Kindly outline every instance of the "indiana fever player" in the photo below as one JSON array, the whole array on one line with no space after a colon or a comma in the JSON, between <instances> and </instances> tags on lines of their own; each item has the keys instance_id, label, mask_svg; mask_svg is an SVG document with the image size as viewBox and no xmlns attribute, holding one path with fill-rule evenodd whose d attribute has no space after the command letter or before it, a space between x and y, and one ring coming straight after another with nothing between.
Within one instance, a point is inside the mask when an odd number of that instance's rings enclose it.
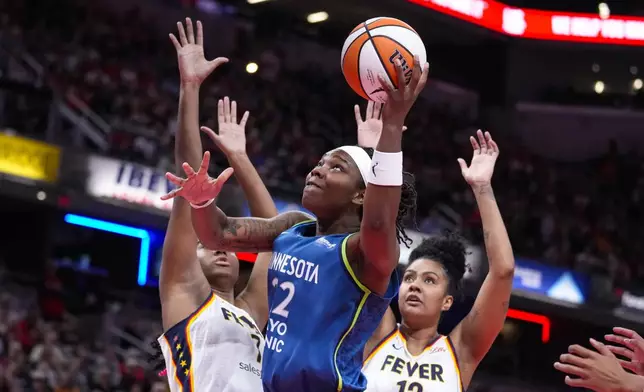
<instances>
[{"instance_id":1,"label":"indiana fever player","mask_svg":"<svg viewBox=\"0 0 644 392\"><path fill-rule=\"evenodd\" d=\"M207 247L232 251L274 251L268 274L268 302L270 311L262 371L264 390L269 392L314 391L363 391L367 381L361 373L364 345L374 332L400 285L395 271L399 257L398 239L408 240L401 227L402 220L415 205L415 191L411 182L403 181L401 144L404 119L427 81L428 67L415 58L411 80L407 85L394 89L381 80L389 99L383 110L383 129L375 150L371 152L356 146L343 146L327 152L308 175L302 198L302 205L317 216L317 221L306 221L307 217L297 213L288 213L269 219L228 217L212 203L221 185L231 174L229 169L213 180L207 173L209 154L205 154L201 167L197 173L185 165L187 180L168 174L168 178L181 187L164 197L182 196L192 204L192 222L199 238ZM403 64L395 59L395 71L399 80L404 80Z\"/></svg>"},{"instance_id":2,"label":"indiana fever player","mask_svg":"<svg viewBox=\"0 0 644 392\"><path fill-rule=\"evenodd\" d=\"M163 257L160 274L160 294L164 334L158 339L166 364L168 381L172 392L205 391L256 392L262 389L260 374L264 340L261 332L267 321L266 288L266 271L253 274L245 291L235 299L233 289L239 273L239 263L234 253L200 245L191 223L190 206L184 199L176 199L173 206L163 249ZM199 165L202 151L198 119L199 87L212 71L227 60L221 57L209 62L204 57L202 24L197 22L196 37L191 19L186 19L186 28L178 22L178 39L172 34L171 39L177 51L181 82L175 150L175 160L179 171L182 162ZM226 98L218 104L219 135L214 135L215 142L226 155L231 165L237 169L239 182L247 195L252 213L265 217L276 216L277 212L271 198L245 153L244 127L248 113L237 124L235 103ZM263 258L270 259L270 255L259 255L258 262Z\"/></svg>"},{"instance_id":3,"label":"indiana fever player","mask_svg":"<svg viewBox=\"0 0 644 392\"><path fill-rule=\"evenodd\" d=\"M485 244L489 262L489 271L470 313L446 336L440 336L437 330L442 313L450 309L457 294L460 281L465 272L465 246L460 237L452 233L426 239L410 253L408 266L403 276L399 297L399 306L402 318L401 324L397 325L392 312L388 312L376 332L366 346L363 372L369 381L367 391L374 392L424 391L441 392L460 392L466 389L478 365L488 351L503 325L506 315L510 298L515 264L510 241L492 190L491 179L499 150L489 133L477 132L478 142L474 137L470 138L474 153L469 167L462 158L458 160L464 178L472 188L481 216Z\"/></svg>"}]
</instances>

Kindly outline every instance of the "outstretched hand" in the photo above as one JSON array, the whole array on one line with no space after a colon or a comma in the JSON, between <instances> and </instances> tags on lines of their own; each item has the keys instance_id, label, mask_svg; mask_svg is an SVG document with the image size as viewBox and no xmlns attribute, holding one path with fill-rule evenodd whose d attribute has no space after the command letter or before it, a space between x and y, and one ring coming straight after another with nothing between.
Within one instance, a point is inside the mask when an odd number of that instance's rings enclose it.
<instances>
[{"instance_id":1,"label":"outstretched hand","mask_svg":"<svg viewBox=\"0 0 644 392\"><path fill-rule=\"evenodd\" d=\"M169 36L177 52L180 73L181 83L186 84L193 83L199 85L218 67L229 60L223 57L219 57L211 61L206 60L204 53L203 42L203 28L201 22L197 21L196 37L195 35L193 24L190 18L185 18L186 29L181 22L177 22L178 33L179 39L172 33Z\"/></svg>"},{"instance_id":2,"label":"outstretched hand","mask_svg":"<svg viewBox=\"0 0 644 392\"><path fill-rule=\"evenodd\" d=\"M208 170L210 159L210 154L207 150L204 154L199 170L196 173L193 168L185 161L182 166L187 178L181 178L169 172L166 174L166 178L178 187L178 188L161 197L162 200L168 200L178 196L182 197L192 204L197 205L203 204L217 197L226 181L231 177L234 172L232 168L227 168L216 178L211 178L208 174Z\"/></svg>"},{"instance_id":3,"label":"outstretched hand","mask_svg":"<svg viewBox=\"0 0 644 392\"><path fill-rule=\"evenodd\" d=\"M469 167L463 158L458 158L458 162L460 166L463 177L470 186L475 187L482 187L490 185L496 161L499 154L499 150L498 146L491 136L489 132L484 133L479 129L477 132L478 142L475 137L470 137L470 141L473 149L473 156Z\"/></svg>"},{"instance_id":4,"label":"outstretched hand","mask_svg":"<svg viewBox=\"0 0 644 392\"><path fill-rule=\"evenodd\" d=\"M359 105L354 105L354 110L357 127L357 133L358 145L362 147L372 148L376 148L379 139L382 132L383 124L381 117L382 113L383 104L378 102L368 101L364 119L362 117ZM408 127L403 126L402 131L404 132Z\"/></svg>"},{"instance_id":5,"label":"outstretched hand","mask_svg":"<svg viewBox=\"0 0 644 392\"><path fill-rule=\"evenodd\" d=\"M605 339L610 342L621 345L619 346L607 345L608 349L615 354L627 358L628 360L619 359L621 366L641 376L644 376L644 338L634 331L626 328L616 327L613 330L614 334L609 334L605 335Z\"/></svg>"},{"instance_id":6,"label":"outstretched hand","mask_svg":"<svg viewBox=\"0 0 644 392\"><path fill-rule=\"evenodd\" d=\"M590 342L596 351L588 349L579 345L575 345L569 346L568 353L560 355L560 361L554 364L554 368L566 374L565 382L568 386L582 388L586 388L595 391L640 390L639 387L633 388L631 384L635 381L635 384L640 384L636 377L627 373L620 365L614 354L603 344L591 338Z\"/></svg>"},{"instance_id":7,"label":"outstretched hand","mask_svg":"<svg viewBox=\"0 0 644 392\"><path fill-rule=\"evenodd\" d=\"M229 157L235 154L246 154L246 148L245 128L249 115L248 110L244 113L238 124L237 119L237 105L236 101L232 101L227 97L218 101L218 124L219 132L218 134L208 127L201 127L201 130L207 134L224 154Z\"/></svg>"}]
</instances>

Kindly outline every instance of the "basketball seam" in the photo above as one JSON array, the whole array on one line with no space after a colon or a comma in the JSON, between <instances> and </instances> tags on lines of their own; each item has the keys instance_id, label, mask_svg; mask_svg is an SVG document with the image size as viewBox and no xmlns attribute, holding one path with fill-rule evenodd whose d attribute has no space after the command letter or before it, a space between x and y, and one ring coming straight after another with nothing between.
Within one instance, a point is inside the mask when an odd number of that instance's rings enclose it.
<instances>
[{"instance_id":1,"label":"basketball seam","mask_svg":"<svg viewBox=\"0 0 644 392\"><path fill-rule=\"evenodd\" d=\"M383 27L400 27L408 30L413 32L418 35L418 34L414 29L409 26L400 25L394 24L388 24L384 25L381 25L374 28L377 29ZM372 23L376 23L377 21L378 20L371 22Z\"/></svg>"},{"instance_id":2,"label":"basketball seam","mask_svg":"<svg viewBox=\"0 0 644 392\"><path fill-rule=\"evenodd\" d=\"M369 94L368 94L363 85L363 84L360 71L360 55L365 45L365 44L370 41L367 39L361 44L357 54L357 72L359 84L362 91L366 97L370 98Z\"/></svg>"},{"instance_id":3,"label":"basketball seam","mask_svg":"<svg viewBox=\"0 0 644 392\"><path fill-rule=\"evenodd\" d=\"M343 68L347 53L348 53L350 48L355 44L355 40L356 41L365 33L363 32L355 37L351 42L344 53L344 54L341 59L341 65ZM357 31L358 28L356 28L356 31L352 31L349 36Z\"/></svg>"},{"instance_id":4,"label":"basketball seam","mask_svg":"<svg viewBox=\"0 0 644 392\"><path fill-rule=\"evenodd\" d=\"M391 36L382 36L394 42L401 47L407 51L413 58L413 54L406 46L395 39L390 37Z\"/></svg>"},{"instance_id":5,"label":"basketball seam","mask_svg":"<svg viewBox=\"0 0 644 392\"><path fill-rule=\"evenodd\" d=\"M368 39L372 44L376 52L378 58L380 62L383 67L391 85L395 87L394 84L393 79L389 73L389 71L386 65L379 52L375 42L372 37L367 24L364 21L364 25L367 35L368 35Z\"/></svg>"}]
</instances>

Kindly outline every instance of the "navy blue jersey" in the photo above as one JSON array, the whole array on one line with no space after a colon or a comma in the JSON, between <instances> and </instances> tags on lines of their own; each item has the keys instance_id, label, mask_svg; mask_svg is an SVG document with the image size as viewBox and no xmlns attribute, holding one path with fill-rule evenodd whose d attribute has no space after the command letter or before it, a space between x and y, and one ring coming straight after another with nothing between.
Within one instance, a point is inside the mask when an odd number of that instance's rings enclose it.
<instances>
[{"instance_id":1,"label":"navy blue jersey","mask_svg":"<svg viewBox=\"0 0 644 392\"><path fill-rule=\"evenodd\" d=\"M316 223L308 221L294 226L280 235L274 242L272 259L268 272L268 300L270 309L262 369L262 378L265 392L304 392L363 391L368 383L361 372L364 346L379 324L391 300L397 292L399 286L398 273L394 272L384 297L374 294L358 280L348 261L346 253L347 241L352 234L315 236Z\"/></svg>"}]
</instances>

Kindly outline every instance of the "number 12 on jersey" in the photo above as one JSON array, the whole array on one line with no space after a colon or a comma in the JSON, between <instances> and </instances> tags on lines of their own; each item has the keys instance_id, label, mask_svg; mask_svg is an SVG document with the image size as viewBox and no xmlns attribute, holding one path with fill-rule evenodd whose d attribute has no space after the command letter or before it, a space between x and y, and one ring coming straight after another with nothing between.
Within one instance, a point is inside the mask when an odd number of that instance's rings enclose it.
<instances>
[{"instance_id":1,"label":"number 12 on jersey","mask_svg":"<svg viewBox=\"0 0 644 392\"><path fill-rule=\"evenodd\" d=\"M285 318L288 318L289 312L287 309L295 294L295 286L291 281L286 281L279 284L279 288L287 292L286 297L270 312L276 314ZM278 287L278 279L274 278L272 282L273 287Z\"/></svg>"},{"instance_id":2,"label":"number 12 on jersey","mask_svg":"<svg viewBox=\"0 0 644 392\"><path fill-rule=\"evenodd\" d=\"M422 385L417 382L413 382L409 383L406 381L401 381L396 384L399 388L398 392L423 392L423 388Z\"/></svg>"},{"instance_id":3,"label":"number 12 on jersey","mask_svg":"<svg viewBox=\"0 0 644 392\"><path fill-rule=\"evenodd\" d=\"M266 348L276 352L281 352L285 343L283 339L288 332L287 320L280 320L280 318L288 319L289 313L288 306L295 296L295 285L289 281L279 282L277 278L274 278L271 283L273 287L281 289L280 291L286 294L283 300L276 305L271 311L271 315L276 315L281 317L269 317L268 321L266 341Z\"/></svg>"}]
</instances>

